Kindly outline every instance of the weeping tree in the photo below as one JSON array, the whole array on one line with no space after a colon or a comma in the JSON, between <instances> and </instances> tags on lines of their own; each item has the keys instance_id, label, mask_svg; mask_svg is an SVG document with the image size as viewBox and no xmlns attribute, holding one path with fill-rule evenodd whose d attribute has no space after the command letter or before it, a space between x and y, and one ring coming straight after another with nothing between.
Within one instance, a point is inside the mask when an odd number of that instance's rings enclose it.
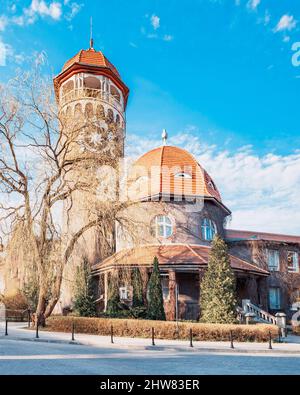
<instances>
[{"instance_id":1,"label":"weeping tree","mask_svg":"<svg viewBox=\"0 0 300 395\"><path fill-rule=\"evenodd\" d=\"M153 263L153 269L148 285L148 309L147 314L149 319L156 320L166 320L164 308L163 295L160 273L159 267L159 263L157 257L155 257Z\"/></svg>"},{"instance_id":2,"label":"weeping tree","mask_svg":"<svg viewBox=\"0 0 300 395\"><path fill-rule=\"evenodd\" d=\"M87 259L84 259L82 264L76 268L75 293L74 307L75 311L79 313L80 316L85 317L95 317L97 314L92 281L91 271L91 267Z\"/></svg>"},{"instance_id":3,"label":"weeping tree","mask_svg":"<svg viewBox=\"0 0 300 395\"><path fill-rule=\"evenodd\" d=\"M236 322L236 309L235 286L235 277L230 264L230 258L228 252L227 245L221 237L217 235L212 242L212 246L208 262L208 266L201 282L200 291L201 321L209 323L222 323L226 324Z\"/></svg>"},{"instance_id":4,"label":"weeping tree","mask_svg":"<svg viewBox=\"0 0 300 395\"><path fill-rule=\"evenodd\" d=\"M36 317L35 322L44 325L46 318L51 315L60 297L65 267L71 262L76 247L89 231L96 229L101 236L99 248L105 257L113 251L113 239L109 236L113 233L116 222L127 228L129 226L134 230L130 222L120 216L120 212L127 207L129 203L119 198L120 190L118 183L115 187L116 194L114 200L97 200L97 206L94 202L99 196L98 191L107 188L106 179L94 177L89 169L99 169L107 167L116 171L116 178L118 181L119 161L121 153L117 150L118 144L114 141L116 148L113 155L107 150L102 150L100 156L87 149L82 154L83 136L90 142L92 133L99 133L99 123L96 115L87 116L83 113L73 114L59 110L53 88L53 83L50 78L44 77L45 73L39 64L32 71L18 75L4 86L0 86L0 236L5 238L7 246L6 261L8 265L14 264L19 273L24 263L29 262L36 275L37 286ZM66 237L63 231L62 216L59 212L64 208L64 213L67 217L78 195L84 196L85 205L88 211L85 223ZM117 136L119 125L110 119L106 119L109 125L107 133L111 131ZM15 229L22 229L15 237ZM103 141L108 141L108 136L104 136Z\"/></svg>"}]
</instances>

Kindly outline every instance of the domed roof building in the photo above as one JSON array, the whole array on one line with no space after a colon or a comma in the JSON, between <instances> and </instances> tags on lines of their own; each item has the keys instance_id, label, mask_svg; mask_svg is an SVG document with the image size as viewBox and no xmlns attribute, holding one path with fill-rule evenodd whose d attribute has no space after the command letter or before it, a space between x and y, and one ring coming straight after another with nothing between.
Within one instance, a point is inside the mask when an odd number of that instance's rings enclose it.
<instances>
[{"instance_id":1,"label":"domed roof building","mask_svg":"<svg viewBox=\"0 0 300 395\"><path fill-rule=\"evenodd\" d=\"M231 212L223 203L219 190L213 180L207 172L190 153L181 148L167 145L164 137L164 144L146 153L134 162L129 172L128 179L128 196L133 203L121 214L129 222L134 223L134 229L124 229L116 224L116 253L93 267L95 276L105 276L100 283L107 284L105 277L113 269L128 271L135 267L139 267L144 273L147 283L155 255L158 259L161 267L165 304L165 309L168 319L174 320L177 316L182 319L197 319L200 313L199 304L199 283L208 262L211 241L216 234L226 237L225 223ZM254 282L263 281L268 275L268 271L236 256L231 255L231 264L236 275L241 281L241 285L250 275ZM131 287L126 281L122 284L123 300L130 300ZM104 310L107 297L103 293L102 300ZM178 288L181 291L177 307L176 304Z\"/></svg>"}]
</instances>

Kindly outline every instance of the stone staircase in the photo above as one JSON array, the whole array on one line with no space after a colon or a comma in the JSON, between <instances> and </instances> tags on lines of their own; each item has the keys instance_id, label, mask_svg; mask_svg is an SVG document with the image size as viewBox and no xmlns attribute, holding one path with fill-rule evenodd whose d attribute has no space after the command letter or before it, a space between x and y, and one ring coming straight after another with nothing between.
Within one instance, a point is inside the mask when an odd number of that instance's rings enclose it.
<instances>
[{"instance_id":1,"label":"stone staircase","mask_svg":"<svg viewBox=\"0 0 300 395\"><path fill-rule=\"evenodd\" d=\"M242 301L242 308L239 308L238 313L240 315L246 318L249 317L253 319L254 321L258 322L271 324L275 325L279 325L278 318L257 306L253 304L250 300L246 299Z\"/></svg>"}]
</instances>

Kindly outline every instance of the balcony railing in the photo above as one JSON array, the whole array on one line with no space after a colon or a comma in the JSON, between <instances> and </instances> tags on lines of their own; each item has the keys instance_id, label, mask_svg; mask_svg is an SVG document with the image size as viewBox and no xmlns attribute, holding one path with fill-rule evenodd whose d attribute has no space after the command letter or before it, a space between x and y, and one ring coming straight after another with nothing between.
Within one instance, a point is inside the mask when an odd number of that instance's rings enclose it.
<instances>
[{"instance_id":1,"label":"balcony railing","mask_svg":"<svg viewBox=\"0 0 300 395\"><path fill-rule=\"evenodd\" d=\"M79 100L84 98L88 98L95 99L102 101L109 104L115 108L117 110L122 113L123 111L123 107L121 103L112 95L111 94L98 89L86 88L79 88L70 91L60 96L60 104L63 105L75 100Z\"/></svg>"}]
</instances>

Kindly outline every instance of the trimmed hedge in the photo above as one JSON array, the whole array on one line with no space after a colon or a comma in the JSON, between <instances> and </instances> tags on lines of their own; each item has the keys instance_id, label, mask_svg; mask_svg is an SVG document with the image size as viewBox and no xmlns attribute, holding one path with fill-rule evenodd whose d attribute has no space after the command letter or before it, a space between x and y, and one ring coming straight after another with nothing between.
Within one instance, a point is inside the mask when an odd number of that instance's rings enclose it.
<instances>
[{"instance_id":1,"label":"trimmed hedge","mask_svg":"<svg viewBox=\"0 0 300 395\"><path fill-rule=\"evenodd\" d=\"M292 328L293 334L299 335L300 337L300 326L293 326Z\"/></svg>"},{"instance_id":2,"label":"trimmed hedge","mask_svg":"<svg viewBox=\"0 0 300 395\"><path fill-rule=\"evenodd\" d=\"M171 322L142 320L122 319L96 318L72 317L51 316L47 319L46 330L62 332L71 332L74 321L77 333L81 333L108 336L113 324L114 336L129 337L151 338L151 327L155 328L155 336L159 339L188 339L190 329L193 329L194 340L211 341L228 341L231 329L233 331L234 341L249 341L266 342L269 338L269 332L271 332L272 338L277 338L278 334L278 329L276 326L263 324L251 325L217 324L192 323L184 322L178 323L178 333L176 322Z\"/></svg>"}]
</instances>

